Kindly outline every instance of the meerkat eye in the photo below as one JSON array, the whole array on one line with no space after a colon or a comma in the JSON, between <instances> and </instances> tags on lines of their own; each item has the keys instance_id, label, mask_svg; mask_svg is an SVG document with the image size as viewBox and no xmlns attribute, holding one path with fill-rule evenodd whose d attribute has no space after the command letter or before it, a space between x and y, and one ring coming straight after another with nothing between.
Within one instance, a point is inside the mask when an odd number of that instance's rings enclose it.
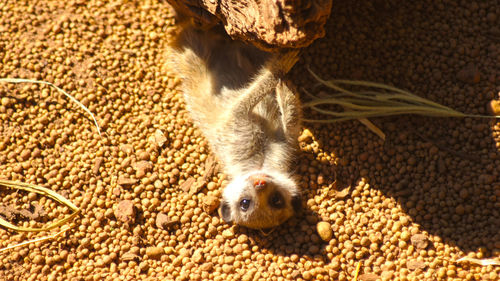
<instances>
[{"instance_id":1,"label":"meerkat eye","mask_svg":"<svg viewBox=\"0 0 500 281\"><path fill-rule=\"evenodd\" d=\"M283 208L284 206L284 201L283 197L280 192L274 192L269 198L269 203L272 207L277 208Z\"/></svg>"},{"instance_id":2,"label":"meerkat eye","mask_svg":"<svg viewBox=\"0 0 500 281\"><path fill-rule=\"evenodd\" d=\"M251 201L250 199L242 199L240 202L240 207L242 211L247 211L250 205Z\"/></svg>"}]
</instances>

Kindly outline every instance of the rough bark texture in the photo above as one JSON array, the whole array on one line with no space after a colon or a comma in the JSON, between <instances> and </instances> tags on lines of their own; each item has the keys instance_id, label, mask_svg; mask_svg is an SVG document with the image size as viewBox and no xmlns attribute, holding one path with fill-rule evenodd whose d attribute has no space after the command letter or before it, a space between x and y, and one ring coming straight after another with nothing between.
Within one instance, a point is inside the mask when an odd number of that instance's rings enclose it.
<instances>
[{"instance_id":1,"label":"rough bark texture","mask_svg":"<svg viewBox=\"0 0 500 281\"><path fill-rule=\"evenodd\" d=\"M203 26L209 26L222 23L227 33L233 38L249 42L262 49L269 50L280 48L300 48L308 46L316 39L324 36L325 31L323 27L330 14L332 0L167 0L178 12L192 17Z\"/></svg>"}]
</instances>

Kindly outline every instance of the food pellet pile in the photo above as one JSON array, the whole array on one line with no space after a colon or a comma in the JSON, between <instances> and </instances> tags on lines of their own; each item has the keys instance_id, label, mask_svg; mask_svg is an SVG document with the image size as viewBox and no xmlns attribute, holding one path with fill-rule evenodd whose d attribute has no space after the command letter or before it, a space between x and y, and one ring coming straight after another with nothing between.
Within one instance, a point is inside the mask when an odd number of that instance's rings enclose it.
<instances>
[{"instance_id":1,"label":"food pellet pile","mask_svg":"<svg viewBox=\"0 0 500 281\"><path fill-rule=\"evenodd\" d=\"M179 81L165 62L165 49L177 27L166 1L8 1L0 2L0 78L13 77L50 81L74 96L94 113L103 132L100 138L91 118L77 105L47 85L0 83L0 178L42 185L63 195L83 210L71 229L56 238L0 253L0 280L354 280L396 280L499 280L500 266L475 264L472 259L500 261L500 122L477 118L456 119L403 116L370 119L388 136L384 142L356 120L328 125L304 124L296 173L303 191L303 212L274 230L256 231L223 223L216 210L222 188L228 181L197 128L193 127L179 90ZM307 73L306 65L323 78L369 80L394 85L468 114L490 115L499 111L500 71L500 3L496 1L404 1L365 0L359 1L335 1L326 36L306 49L290 76L300 88L315 90L316 81ZM69 215L70 209L37 194L0 188L0 216L19 225L37 227ZM58 230L39 233L13 233L0 228L0 248L49 235ZM321 117L305 111L308 119Z\"/></svg>"}]
</instances>

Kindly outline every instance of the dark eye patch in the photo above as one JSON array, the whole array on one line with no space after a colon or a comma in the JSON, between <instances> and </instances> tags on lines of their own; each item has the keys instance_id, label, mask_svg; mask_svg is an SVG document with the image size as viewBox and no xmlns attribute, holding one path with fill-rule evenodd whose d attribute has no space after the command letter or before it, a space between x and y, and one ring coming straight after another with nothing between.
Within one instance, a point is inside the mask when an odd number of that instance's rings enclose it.
<instances>
[{"instance_id":1,"label":"dark eye patch","mask_svg":"<svg viewBox=\"0 0 500 281\"><path fill-rule=\"evenodd\" d=\"M268 202L270 206L274 208L279 209L283 208L285 205L284 197L283 197L281 193L276 191L277 192L274 192L270 195L269 200Z\"/></svg>"},{"instance_id":2,"label":"dark eye patch","mask_svg":"<svg viewBox=\"0 0 500 281\"><path fill-rule=\"evenodd\" d=\"M242 199L240 202L240 206L241 210L246 212L249 209L251 201L250 199Z\"/></svg>"},{"instance_id":3,"label":"dark eye patch","mask_svg":"<svg viewBox=\"0 0 500 281\"><path fill-rule=\"evenodd\" d=\"M300 195L295 195L297 196L292 197L292 199L291 203L293 208L295 212L296 213L297 213L301 210L302 206L302 203Z\"/></svg>"},{"instance_id":4,"label":"dark eye patch","mask_svg":"<svg viewBox=\"0 0 500 281\"><path fill-rule=\"evenodd\" d=\"M229 206L228 203L223 201L220 207L220 212L224 221L227 222L231 222L232 220L231 211Z\"/></svg>"}]
</instances>

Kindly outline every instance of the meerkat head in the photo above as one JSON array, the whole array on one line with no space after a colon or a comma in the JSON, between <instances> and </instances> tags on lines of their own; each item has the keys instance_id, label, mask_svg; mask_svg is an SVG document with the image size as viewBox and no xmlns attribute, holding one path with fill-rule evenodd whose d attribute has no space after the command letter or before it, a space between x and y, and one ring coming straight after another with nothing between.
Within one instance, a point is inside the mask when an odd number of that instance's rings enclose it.
<instances>
[{"instance_id":1,"label":"meerkat head","mask_svg":"<svg viewBox=\"0 0 500 281\"><path fill-rule=\"evenodd\" d=\"M261 171L257 171L234 178L224 190L220 210L223 219L227 222L231 222L251 228L258 229L274 227L284 222L300 209L301 201L299 190L296 183L291 179L289 175L278 172Z\"/></svg>"}]
</instances>

